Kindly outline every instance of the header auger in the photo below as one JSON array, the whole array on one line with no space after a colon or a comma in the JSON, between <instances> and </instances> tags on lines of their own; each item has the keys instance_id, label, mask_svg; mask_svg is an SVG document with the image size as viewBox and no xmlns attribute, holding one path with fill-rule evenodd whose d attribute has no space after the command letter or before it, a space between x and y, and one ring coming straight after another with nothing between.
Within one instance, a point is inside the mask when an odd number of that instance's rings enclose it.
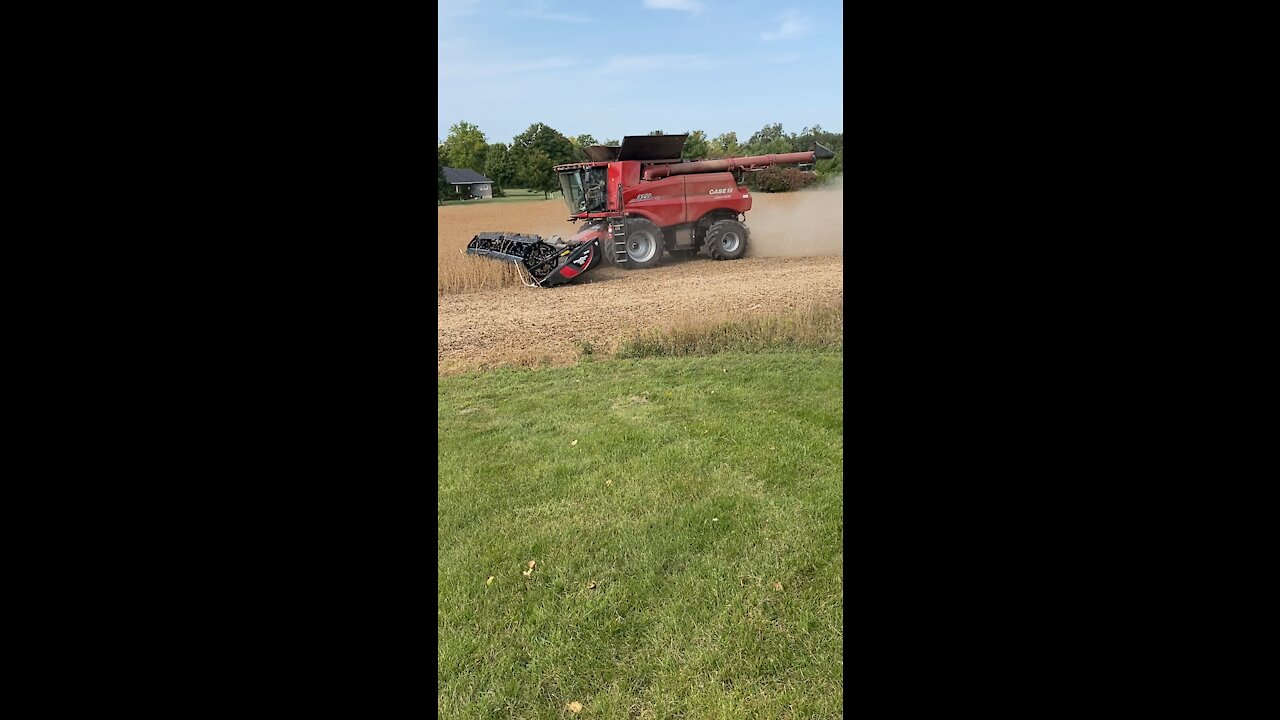
<instances>
[{"instance_id":1,"label":"header auger","mask_svg":"<svg viewBox=\"0 0 1280 720\"><path fill-rule=\"evenodd\" d=\"M663 252L693 254L703 249L714 260L734 260L745 255L749 236L744 213L751 209L750 191L739 184L743 172L760 170L776 164L805 163L835 157L829 149L817 144L815 151L688 162L679 158L686 135L626 136L620 146L592 145L585 149L591 161L555 166L572 221L583 220L586 224L568 240L505 232L481 232L469 243L466 253L516 263L526 270L533 285L552 286L571 281L607 260L631 270L657 266Z\"/></svg>"}]
</instances>

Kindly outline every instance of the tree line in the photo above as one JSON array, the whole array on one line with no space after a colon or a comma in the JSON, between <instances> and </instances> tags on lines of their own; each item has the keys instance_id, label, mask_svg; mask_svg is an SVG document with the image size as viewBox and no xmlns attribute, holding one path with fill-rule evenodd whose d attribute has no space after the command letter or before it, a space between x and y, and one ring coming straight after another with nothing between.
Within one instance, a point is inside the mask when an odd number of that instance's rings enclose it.
<instances>
[{"instance_id":1,"label":"tree line","mask_svg":"<svg viewBox=\"0 0 1280 720\"><path fill-rule=\"evenodd\" d=\"M441 200L451 197L451 187L445 181L443 167L472 169L495 182L494 195L501 196L503 187L523 187L544 192L544 198L560 187L554 165L590 160L584 149L594 144L619 145L620 140L606 139L602 144L589 134L568 137L543 123L535 123L508 143L490 143L478 126L464 121L453 125L446 140L438 146L438 192ZM802 172L793 167L775 167L756 173L746 173L745 184L759 190L773 192L795 189L839 175L843 170L843 134L826 132L820 126L806 127L799 133L786 133L780 123L766 125L742 143L735 132L727 132L711 139L701 130L688 131L681 157L687 159L710 159L809 151L815 141L832 150L835 158L817 161L813 172ZM648 135L663 135L663 130L654 130Z\"/></svg>"}]
</instances>

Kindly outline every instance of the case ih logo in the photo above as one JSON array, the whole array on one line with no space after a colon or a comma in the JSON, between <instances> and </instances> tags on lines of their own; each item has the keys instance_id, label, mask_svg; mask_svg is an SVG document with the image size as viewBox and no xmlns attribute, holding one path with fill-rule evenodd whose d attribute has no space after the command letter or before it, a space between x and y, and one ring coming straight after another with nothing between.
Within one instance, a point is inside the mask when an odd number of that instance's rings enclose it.
<instances>
[{"instance_id":1,"label":"case ih logo","mask_svg":"<svg viewBox=\"0 0 1280 720\"><path fill-rule=\"evenodd\" d=\"M728 194L734 192L734 190L730 188L726 188L722 189L713 189L708 192L712 195L724 194Z\"/></svg>"}]
</instances>

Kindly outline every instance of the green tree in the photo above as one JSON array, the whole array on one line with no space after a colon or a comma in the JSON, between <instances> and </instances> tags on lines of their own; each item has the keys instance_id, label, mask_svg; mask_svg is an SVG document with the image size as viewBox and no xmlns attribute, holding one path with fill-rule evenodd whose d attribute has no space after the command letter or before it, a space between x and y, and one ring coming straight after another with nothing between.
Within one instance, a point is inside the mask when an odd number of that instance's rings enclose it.
<instances>
[{"instance_id":1,"label":"green tree","mask_svg":"<svg viewBox=\"0 0 1280 720\"><path fill-rule=\"evenodd\" d=\"M825 180L834 176L843 175L843 151L841 142L841 148L838 150L833 149L835 157L828 160L821 160L816 163L815 169L818 177Z\"/></svg>"},{"instance_id":2,"label":"green tree","mask_svg":"<svg viewBox=\"0 0 1280 720\"><path fill-rule=\"evenodd\" d=\"M448 183L444 173L444 163L442 157L442 151L438 145L438 202L441 206L446 198L451 187Z\"/></svg>"},{"instance_id":3,"label":"green tree","mask_svg":"<svg viewBox=\"0 0 1280 720\"><path fill-rule=\"evenodd\" d=\"M766 143L777 138L784 137L786 133L781 123L775 123L771 124L767 124L749 138L748 145L753 145Z\"/></svg>"},{"instance_id":4,"label":"green tree","mask_svg":"<svg viewBox=\"0 0 1280 720\"><path fill-rule=\"evenodd\" d=\"M522 154L524 159L518 177L521 183L527 188L544 192L544 199L549 198L549 193L558 188L558 178L553 168L554 162L542 151L535 149L529 149Z\"/></svg>"},{"instance_id":5,"label":"green tree","mask_svg":"<svg viewBox=\"0 0 1280 720\"><path fill-rule=\"evenodd\" d=\"M549 197L549 193L559 188L558 179L553 169L554 165L570 163L577 161L575 146L567 137L543 123L535 123L524 132L514 138L511 149L511 155L521 181L528 183L529 188L544 191L544 197Z\"/></svg>"},{"instance_id":6,"label":"green tree","mask_svg":"<svg viewBox=\"0 0 1280 720\"><path fill-rule=\"evenodd\" d=\"M785 133L780 123L766 124L763 128L752 135L746 144L747 151L751 154L764 154L764 148L772 142L776 140L785 138Z\"/></svg>"},{"instance_id":7,"label":"green tree","mask_svg":"<svg viewBox=\"0 0 1280 720\"><path fill-rule=\"evenodd\" d=\"M688 133L681 154L681 158L690 159L704 159L709 157L710 146L703 130L693 130Z\"/></svg>"},{"instance_id":8,"label":"green tree","mask_svg":"<svg viewBox=\"0 0 1280 720\"><path fill-rule=\"evenodd\" d=\"M613 146L615 147L620 146L620 141L615 139L606 139L603 144L607 146Z\"/></svg>"},{"instance_id":9,"label":"green tree","mask_svg":"<svg viewBox=\"0 0 1280 720\"><path fill-rule=\"evenodd\" d=\"M452 126L448 136L444 142L444 153L447 166L455 168L467 168L483 174L485 167L485 154L488 147L484 133L480 131L478 127L464 121Z\"/></svg>"},{"instance_id":10,"label":"green tree","mask_svg":"<svg viewBox=\"0 0 1280 720\"><path fill-rule=\"evenodd\" d=\"M819 143L832 151L835 157L827 160L820 160L816 163L815 170L819 178L826 179L836 175L842 174L843 150L843 134L824 131L818 124L810 128L804 128L800 134L795 136L794 151L807 151L814 148L814 143Z\"/></svg>"},{"instance_id":11,"label":"green tree","mask_svg":"<svg viewBox=\"0 0 1280 720\"><path fill-rule=\"evenodd\" d=\"M793 144L790 138L786 137L779 137L763 144L758 151L753 154L784 154L792 152Z\"/></svg>"},{"instance_id":12,"label":"green tree","mask_svg":"<svg viewBox=\"0 0 1280 720\"><path fill-rule=\"evenodd\" d=\"M486 158L483 174L499 186L509 186L516 181L516 168L512 160L511 153L509 147L502 143L495 143L487 145Z\"/></svg>"},{"instance_id":13,"label":"green tree","mask_svg":"<svg viewBox=\"0 0 1280 720\"><path fill-rule=\"evenodd\" d=\"M803 128L800 134L792 136L792 152L801 152L813 149L813 144L816 140L817 135L823 132L820 126L815 125L813 128L807 127Z\"/></svg>"},{"instance_id":14,"label":"green tree","mask_svg":"<svg viewBox=\"0 0 1280 720\"><path fill-rule=\"evenodd\" d=\"M570 139L574 146L576 159L583 162L589 161L590 159L586 151L586 147L598 144L598 141L592 136L588 134L583 134Z\"/></svg>"},{"instance_id":15,"label":"green tree","mask_svg":"<svg viewBox=\"0 0 1280 720\"><path fill-rule=\"evenodd\" d=\"M709 157L717 158L740 156L744 153L739 145L735 132L726 132L717 137L710 142L709 149Z\"/></svg>"}]
</instances>

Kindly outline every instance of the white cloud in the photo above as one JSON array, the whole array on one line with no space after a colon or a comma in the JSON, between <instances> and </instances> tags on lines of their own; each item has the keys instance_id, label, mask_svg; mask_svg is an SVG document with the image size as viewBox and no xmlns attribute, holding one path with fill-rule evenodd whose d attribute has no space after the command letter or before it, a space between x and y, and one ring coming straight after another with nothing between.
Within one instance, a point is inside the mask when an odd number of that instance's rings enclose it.
<instances>
[{"instance_id":1,"label":"white cloud","mask_svg":"<svg viewBox=\"0 0 1280 720\"><path fill-rule=\"evenodd\" d=\"M777 31L761 33L761 38L766 41L799 39L807 35L810 29L809 19L798 16L793 13L789 13L782 21Z\"/></svg>"},{"instance_id":2,"label":"white cloud","mask_svg":"<svg viewBox=\"0 0 1280 720\"><path fill-rule=\"evenodd\" d=\"M693 12L700 12L704 7L703 3L699 0L644 0L644 7L651 9L660 9L679 10Z\"/></svg>"}]
</instances>

